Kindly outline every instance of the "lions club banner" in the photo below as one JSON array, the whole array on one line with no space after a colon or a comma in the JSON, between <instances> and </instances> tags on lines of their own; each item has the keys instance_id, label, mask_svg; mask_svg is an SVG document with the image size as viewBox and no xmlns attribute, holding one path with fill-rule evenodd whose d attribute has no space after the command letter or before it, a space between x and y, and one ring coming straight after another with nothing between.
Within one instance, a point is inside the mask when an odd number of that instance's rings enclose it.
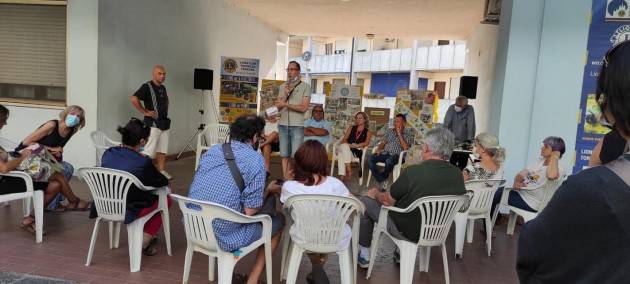
<instances>
[{"instance_id":1,"label":"lions club banner","mask_svg":"<svg viewBox=\"0 0 630 284\"><path fill-rule=\"evenodd\" d=\"M601 112L595 100L596 83L606 52L612 47L619 43L630 39L630 0L592 0L592 13L587 46L587 55L583 78L580 108L580 113L576 141L576 159L573 174L587 167L593 149L597 143L610 130L599 123Z\"/></svg>"}]
</instances>

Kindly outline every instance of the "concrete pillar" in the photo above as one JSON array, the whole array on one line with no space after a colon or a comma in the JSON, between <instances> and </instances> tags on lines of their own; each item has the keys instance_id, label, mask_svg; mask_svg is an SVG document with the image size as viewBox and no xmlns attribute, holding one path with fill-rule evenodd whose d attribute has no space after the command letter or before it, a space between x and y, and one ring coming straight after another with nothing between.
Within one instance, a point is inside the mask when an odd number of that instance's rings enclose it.
<instances>
[{"instance_id":1,"label":"concrete pillar","mask_svg":"<svg viewBox=\"0 0 630 284\"><path fill-rule=\"evenodd\" d=\"M417 90L418 88L418 70L415 69L415 62L417 53L418 45L418 40L414 39L412 50L411 63L411 67L409 83L409 89L412 90Z\"/></svg>"},{"instance_id":2,"label":"concrete pillar","mask_svg":"<svg viewBox=\"0 0 630 284\"><path fill-rule=\"evenodd\" d=\"M309 73L309 70L310 60L306 62L304 67L305 69L305 77L304 81L310 84L311 82L311 77ZM312 36L308 36L307 41L307 46L306 50L310 52L312 56L313 53L312 48Z\"/></svg>"}]
</instances>

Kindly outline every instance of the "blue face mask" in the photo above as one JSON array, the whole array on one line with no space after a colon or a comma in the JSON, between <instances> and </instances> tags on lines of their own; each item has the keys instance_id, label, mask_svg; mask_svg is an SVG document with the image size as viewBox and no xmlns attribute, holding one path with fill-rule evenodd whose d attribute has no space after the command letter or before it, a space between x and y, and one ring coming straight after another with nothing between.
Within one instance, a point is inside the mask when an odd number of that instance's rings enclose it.
<instances>
[{"instance_id":1,"label":"blue face mask","mask_svg":"<svg viewBox=\"0 0 630 284\"><path fill-rule=\"evenodd\" d=\"M145 149L144 146L140 146L138 150L139 153L143 153Z\"/></svg>"},{"instance_id":2,"label":"blue face mask","mask_svg":"<svg viewBox=\"0 0 630 284\"><path fill-rule=\"evenodd\" d=\"M72 127L71 128L76 126L80 123L80 119L79 117L75 115L70 114L66 116L65 123L68 127Z\"/></svg>"}]
</instances>

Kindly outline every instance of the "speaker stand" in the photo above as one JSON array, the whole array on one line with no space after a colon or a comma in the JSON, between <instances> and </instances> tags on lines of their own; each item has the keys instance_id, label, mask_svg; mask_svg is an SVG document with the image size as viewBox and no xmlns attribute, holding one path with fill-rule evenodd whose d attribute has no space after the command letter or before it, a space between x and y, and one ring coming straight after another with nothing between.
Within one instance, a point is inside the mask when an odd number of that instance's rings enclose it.
<instances>
[{"instance_id":1,"label":"speaker stand","mask_svg":"<svg viewBox=\"0 0 630 284\"><path fill-rule=\"evenodd\" d=\"M205 128L205 125L203 120L205 111L204 98L204 90L200 90L201 92L201 107L198 111L200 115L200 122L198 127L192 135L188 138L187 142L180 150L178 154L175 159L178 160L185 151L189 149L196 152L196 147L193 146L193 144L196 146L194 139L197 135L201 135L201 139L203 140L204 145L207 145L207 141L205 135L202 134ZM214 106L213 109L214 111Z\"/></svg>"}]
</instances>

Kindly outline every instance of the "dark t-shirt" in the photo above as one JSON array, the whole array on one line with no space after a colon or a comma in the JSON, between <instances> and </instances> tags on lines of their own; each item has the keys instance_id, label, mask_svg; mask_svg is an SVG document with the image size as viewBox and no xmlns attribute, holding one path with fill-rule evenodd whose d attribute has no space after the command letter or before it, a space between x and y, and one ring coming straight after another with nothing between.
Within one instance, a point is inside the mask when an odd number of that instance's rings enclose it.
<instances>
[{"instance_id":1,"label":"dark t-shirt","mask_svg":"<svg viewBox=\"0 0 630 284\"><path fill-rule=\"evenodd\" d=\"M439 160L427 160L419 164L411 166L402 171L401 175L391 187L390 192L392 196L396 201L395 207L401 208L405 208L418 199L426 196L447 195L461 195L466 193L463 177L461 172L447 161ZM419 237L421 218L420 211L417 209L409 213L403 214L391 211L390 215L396 226L403 236L413 241L417 241Z\"/></svg>"},{"instance_id":2,"label":"dark t-shirt","mask_svg":"<svg viewBox=\"0 0 630 284\"><path fill-rule=\"evenodd\" d=\"M153 87L158 107L158 118L163 119L168 117L168 109L169 101L166 89L163 84L159 86L155 85L152 81L148 81ZM145 82L133 95L142 101L145 109L151 111L155 110L152 99L150 91L148 86ZM145 122L153 122L153 119L145 116Z\"/></svg>"},{"instance_id":3,"label":"dark t-shirt","mask_svg":"<svg viewBox=\"0 0 630 284\"><path fill-rule=\"evenodd\" d=\"M517 256L517 271L521 283L628 283L630 279L630 189L619 177L606 167L598 166L580 172L568 178L558 190L543 211L533 220L525 224L520 233ZM626 155L626 159L630 160L630 156Z\"/></svg>"},{"instance_id":4,"label":"dark t-shirt","mask_svg":"<svg viewBox=\"0 0 630 284\"><path fill-rule=\"evenodd\" d=\"M602 147L600 153L600 161L605 164L618 158L623 154L626 147L627 142L625 138L621 136L621 134L615 129L613 129L605 135L603 139Z\"/></svg>"},{"instance_id":5,"label":"dark t-shirt","mask_svg":"<svg viewBox=\"0 0 630 284\"><path fill-rule=\"evenodd\" d=\"M105 151L102 157L102 167L120 170L130 173L137 177L142 183L147 186L160 187L168 185L168 181L155 167L150 158L125 147L120 146L116 147L112 147ZM131 186L127 196L127 204L133 208L143 208L151 206L154 201L157 200L157 196L149 192L141 190L134 186Z\"/></svg>"}]
</instances>

